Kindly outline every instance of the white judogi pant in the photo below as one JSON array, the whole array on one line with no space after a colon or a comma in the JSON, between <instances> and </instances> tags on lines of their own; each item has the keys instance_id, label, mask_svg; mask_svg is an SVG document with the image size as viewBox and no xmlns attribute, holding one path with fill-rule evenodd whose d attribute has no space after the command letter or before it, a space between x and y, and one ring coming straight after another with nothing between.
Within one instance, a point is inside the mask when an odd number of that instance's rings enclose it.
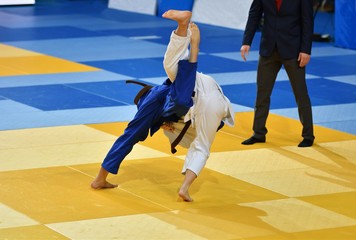
<instances>
[{"instance_id":1,"label":"white judogi pant","mask_svg":"<svg viewBox=\"0 0 356 240\"><path fill-rule=\"evenodd\" d=\"M179 145L185 147L189 147L182 171L183 175L187 169L192 171L198 176L205 165L210 153L210 149L217 133L217 129L223 120L229 126L234 126L234 113L230 101L223 93L220 87L213 78L207 75L197 72L196 76L195 95L193 98L193 105L184 118L184 122L191 120L192 124ZM186 38L176 35L173 30L164 58L163 65L169 79L173 82L176 78L178 67L178 61L189 59L189 53L188 46L189 46L191 34L189 30ZM183 122L173 123L175 130L171 132L164 130L165 134L172 143L179 133L183 126Z\"/></svg>"}]
</instances>

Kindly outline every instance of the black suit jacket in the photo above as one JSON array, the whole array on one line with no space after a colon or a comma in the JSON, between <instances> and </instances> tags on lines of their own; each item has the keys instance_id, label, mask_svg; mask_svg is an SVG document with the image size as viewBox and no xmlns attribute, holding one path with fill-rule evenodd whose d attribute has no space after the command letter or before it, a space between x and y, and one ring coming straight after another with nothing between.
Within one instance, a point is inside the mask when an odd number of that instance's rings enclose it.
<instances>
[{"instance_id":1,"label":"black suit jacket","mask_svg":"<svg viewBox=\"0 0 356 240\"><path fill-rule=\"evenodd\" d=\"M243 45L251 45L256 31L260 23L262 16L264 20L260 45L260 56L270 56L276 46L282 58L286 59L297 58L300 52L311 54L314 21L313 16L313 5L312 0L283 0L279 11L277 11L275 0L253 0L250 9L243 40Z\"/></svg>"}]
</instances>

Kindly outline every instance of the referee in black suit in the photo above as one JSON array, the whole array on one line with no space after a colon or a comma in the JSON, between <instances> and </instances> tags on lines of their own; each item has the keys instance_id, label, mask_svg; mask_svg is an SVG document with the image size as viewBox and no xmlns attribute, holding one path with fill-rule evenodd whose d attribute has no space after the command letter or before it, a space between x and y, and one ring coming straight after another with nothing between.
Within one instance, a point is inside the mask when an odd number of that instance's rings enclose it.
<instances>
[{"instance_id":1,"label":"referee in black suit","mask_svg":"<svg viewBox=\"0 0 356 240\"><path fill-rule=\"evenodd\" d=\"M264 20L260 44L259 54L260 54L257 72L257 95L255 106L253 129L254 133L250 138L242 142L243 145L265 142L267 132L266 123L269 112L270 104L270 98L278 72L283 65L288 75L291 84L298 108L299 117L303 127L302 134L303 140L299 143L298 147L309 147L313 145L314 141L313 125L311 104L306 83L306 71L305 67L308 63L310 59L312 43L314 22L313 15L313 5L312 0L253 0L249 11L249 15L244 34L241 50L241 56L245 61L248 54L256 31L260 25L262 16Z\"/></svg>"}]
</instances>

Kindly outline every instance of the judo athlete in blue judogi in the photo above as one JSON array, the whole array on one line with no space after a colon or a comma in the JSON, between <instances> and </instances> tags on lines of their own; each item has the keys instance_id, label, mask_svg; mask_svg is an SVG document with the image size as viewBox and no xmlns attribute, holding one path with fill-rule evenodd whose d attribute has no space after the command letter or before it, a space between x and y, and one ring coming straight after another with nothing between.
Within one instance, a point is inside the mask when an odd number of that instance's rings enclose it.
<instances>
[{"instance_id":1,"label":"judo athlete in blue judogi","mask_svg":"<svg viewBox=\"0 0 356 240\"><path fill-rule=\"evenodd\" d=\"M170 10L163 14L163 17L176 21L178 25L177 29L172 32L163 63L168 79L161 85L153 87L141 96L137 104L138 110L132 121L128 125L123 134L117 139L104 160L98 175L91 185L93 189L108 188L113 188L118 186L105 181L109 173L117 174L120 164L130 152L135 144L146 139L148 134L152 135L162 127L170 141L179 134L179 123L191 121L191 125L183 142L189 148L182 171L185 177L179 191L179 196L186 201L192 201L188 191L190 186L200 173L205 165L210 153L210 149L217 131L224 122L233 127L234 122L234 114L230 102L223 93L220 86L210 76L197 72L197 63L200 40L200 32L196 24L190 23L191 11L182 11Z\"/></svg>"},{"instance_id":2,"label":"judo athlete in blue judogi","mask_svg":"<svg viewBox=\"0 0 356 240\"><path fill-rule=\"evenodd\" d=\"M170 121L177 121L188 112L189 108L193 105L192 94L195 82L196 63L190 63L185 60L179 61L179 68L177 78L173 83L168 79L161 85L152 88L140 98L137 106L138 110L132 121L130 121L123 134L116 141L108 153L102 165L107 171L113 174L117 174L120 165L123 160L131 151L133 147L137 142L145 140L150 132L151 137L159 129L163 122Z\"/></svg>"}]
</instances>

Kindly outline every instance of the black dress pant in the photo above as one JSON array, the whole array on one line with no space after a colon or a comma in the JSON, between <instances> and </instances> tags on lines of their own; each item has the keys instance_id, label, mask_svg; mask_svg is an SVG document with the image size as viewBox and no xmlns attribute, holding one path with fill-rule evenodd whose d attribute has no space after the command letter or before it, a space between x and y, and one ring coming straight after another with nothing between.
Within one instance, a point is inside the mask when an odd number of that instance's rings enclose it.
<instances>
[{"instance_id":1,"label":"black dress pant","mask_svg":"<svg viewBox=\"0 0 356 240\"><path fill-rule=\"evenodd\" d=\"M257 96L255 104L254 122L253 125L254 137L265 140L267 132L266 123L269 112L270 104L270 99L277 75L283 65L288 75L293 91L298 108L299 117L303 127L302 133L302 137L310 140L314 140L312 113L311 104L306 83L306 76L305 67L301 68L297 59L282 59L276 49L271 56L267 57L260 56L257 71Z\"/></svg>"}]
</instances>

